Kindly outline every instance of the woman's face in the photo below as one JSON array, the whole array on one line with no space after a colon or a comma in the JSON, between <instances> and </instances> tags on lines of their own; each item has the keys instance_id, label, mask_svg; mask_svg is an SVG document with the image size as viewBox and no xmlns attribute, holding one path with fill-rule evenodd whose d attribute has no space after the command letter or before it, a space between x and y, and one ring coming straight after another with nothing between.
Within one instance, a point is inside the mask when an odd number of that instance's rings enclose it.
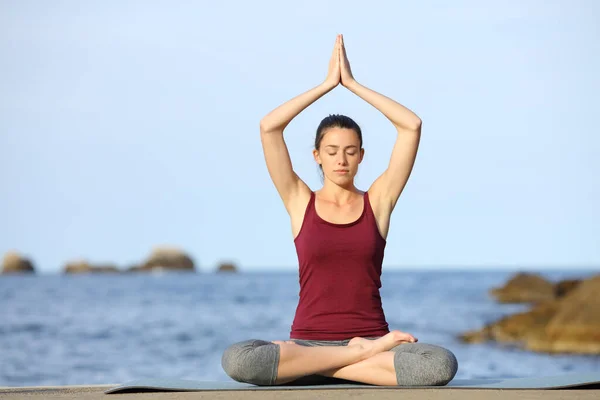
<instances>
[{"instance_id":1,"label":"woman's face","mask_svg":"<svg viewBox=\"0 0 600 400\"><path fill-rule=\"evenodd\" d=\"M339 128L329 128L325 133L322 139L318 150L313 150L315 161L321 165L323 169L324 176L335 183L342 185L349 182L352 182L358 170L358 166L362 160L365 150L360 148L360 141L358 135L353 129Z\"/></svg>"}]
</instances>

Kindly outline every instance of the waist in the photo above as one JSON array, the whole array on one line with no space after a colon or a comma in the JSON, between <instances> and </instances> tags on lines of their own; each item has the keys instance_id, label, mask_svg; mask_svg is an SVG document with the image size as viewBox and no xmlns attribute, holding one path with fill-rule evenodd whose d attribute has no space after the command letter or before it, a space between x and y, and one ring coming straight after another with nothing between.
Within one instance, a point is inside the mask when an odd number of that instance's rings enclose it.
<instances>
[{"instance_id":1,"label":"waist","mask_svg":"<svg viewBox=\"0 0 600 400\"><path fill-rule=\"evenodd\" d=\"M389 328L380 301L367 307L363 306L356 309L348 310L338 310L321 307L312 306L309 304L300 302L297 308L296 313L291 329L290 338L296 339L319 340L342 340L351 339L354 337L373 337L382 336L389 332Z\"/></svg>"},{"instance_id":2,"label":"waist","mask_svg":"<svg viewBox=\"0 0 600 400\"><path fill-rule=\"evenodd\" d=\"M290 332L290 339L312 340L333 341L346 341L355 337L370 338L380 337L390 332L389 331L389 327L385 320L378 325L363 327L349 327L342 329L338 328L333 330L321 329L316 328L313 326L309 328L303 328L294 324Z\"/></svg>"}]
</instances>

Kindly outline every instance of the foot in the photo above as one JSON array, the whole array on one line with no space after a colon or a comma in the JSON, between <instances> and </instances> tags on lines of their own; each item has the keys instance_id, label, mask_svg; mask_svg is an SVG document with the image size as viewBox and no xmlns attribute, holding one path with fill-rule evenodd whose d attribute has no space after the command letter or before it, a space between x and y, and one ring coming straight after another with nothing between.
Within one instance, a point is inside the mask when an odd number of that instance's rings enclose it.
<instances>
[{"instance_id":1,"label":"foot","mask_svg":"<svg viewBox=\"0 0 600 400\"><path fill-rule=\"evenodd\" d=\"M374 340L357 337L350 340L347 346L356 346L365 352L367 358L384 351L390 350L394 347L403 343L413 343L419 340L410 334L396 330L390 332L382 337Z\"/></svg>"}]
</instances>

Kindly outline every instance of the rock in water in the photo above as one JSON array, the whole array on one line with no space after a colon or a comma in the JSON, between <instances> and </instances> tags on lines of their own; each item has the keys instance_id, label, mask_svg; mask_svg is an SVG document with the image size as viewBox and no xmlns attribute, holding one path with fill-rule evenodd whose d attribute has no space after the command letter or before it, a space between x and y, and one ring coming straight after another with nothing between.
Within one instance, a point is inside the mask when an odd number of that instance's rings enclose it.
<instances>
[{"instance_id":1,"label":"rock in water","mask_svg":"<svg viewBox=\"0 0 600 400\"><path fill-rule=\"evenodd\" d=\"M491 289L490 294L496 298L501 303L536 303L553 299L555 296L554 284L537 274L523 273L518 273L501 288L495 288Z\"/></svg>"},{"instance_id":2,"label":"rock in water","mask_svg":"<svg viewBox=\"0 0 600 400\"><path fill-rule=\"evenodd\" d=\"M559 298L554 298L534 305L532 309L528 311L505 317L478 330L464 333L459 337L463 341L469 343L478 343L490 340L516 344L528 350L549 353L572 353L600 355L600 275L581 281L564 281L568 287L567 294Z\"/></svg>"},{"instance_id":3,"label":"rock in water","mask_svg":"<svg viewBox=\"0 0 600 400\"><path fill-rule=\"evenodd\" d=\"M116 273L120 272L116 266L112 265L92 265L85 260L77 260L66 263L63 272L66 274L76 274L99 273Z\"/></svg>"},{"instance_id":4,"label":"rock in water","mask_svg":"<svg viewBox=\"0 0 600 400\"><path fill-rule=\"evenodd\" d=\"M556 353L569 353L600 354L600 274L584 281L576 288L559 301L557 309L542 331L536 332L528 336L526 342L526 348L531 350Z\"/></svg>"},{"instance_id":5,"label":"rock in water","mask_svg":"<svg viewBox=\"0 0 600 400\"><path fill-rule=\"evenodd\" d=\"M218 267L217 272L222 273L220 272L225 272L229 273L233 272L234 273L238 271L237 267L232 263L221 263Z\"/></svg>"},{"instance_id":6,"label":"rock in water","mask_svg":"<svg viewBox=\"0 0 600 400\"><path fill-rule=\"evenodd\" d=\"M565 295L577 287L581 282L581 280L577 279L566 279L568 280L563 280L558 282L555 286L555 296L557 297L561 297Z\"/></svg>"},{"instance_id":7,"label":"rock in water","mask_svg":"<svg viewBox=\"0 0 600 400\"><path fill-rule=\"evenodd\" d=\"M2 274L25 273L34 273L35 271L33 264L29 259L25 257L14 251L10 251L5 254L3 258L2 269Z\"/></svg>"},{"instance_id":8,"label":"rock in water","mask_svg":"<svg viewBox=\"0 0 600 400\"><path fill-rule=\"evenodd\" d=\"M163 270L186 271L195 271L195 267L193 259L183 251L179 249L171 247L155 247L147 260L139 267L134 270L137 271L150 271L158 269Z\"/></svg>"},{"instance_id":9,"label":"rock in water","mask_svg":"<svg viewBox=\"0 0 600 400\"><path fill-rule=\"evenodd\" d=\"M533 332L543 331L550 320L557 310L558 306L556 301L552 300L534 306L531 310L516 314L507 316L478 330L467 332L460 336L461 340L468 343L481 343L489 340L506 343L523 344L527 336Z\"/></svg>"}]
</instances>

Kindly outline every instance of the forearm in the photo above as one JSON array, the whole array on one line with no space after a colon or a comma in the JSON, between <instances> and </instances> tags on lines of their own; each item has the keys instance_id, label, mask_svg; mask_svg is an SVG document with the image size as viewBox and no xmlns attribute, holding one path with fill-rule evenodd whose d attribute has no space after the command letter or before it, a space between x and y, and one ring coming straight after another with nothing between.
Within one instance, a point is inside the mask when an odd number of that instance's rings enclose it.
<instances>
[{"instance_id":1,"label":"forearm","mask_svg":"<svg viewBox=\"0 0 600 400\"><path fill-rule=\"evenodd\" d=\"M412 131L419 131L421 124L421 120L417 115L407 108L395 101L362 85L354 80L345 86L352 92L357 95L377 109L389 119L396 128L400 128Z\"/></svg>"},{"instance_id":2,"label":"forearm","mask_svg":"<svg viewBox=\"0 0 600 400\"><path fill-rule=\"evenodd\" d=\"M265 133L275 131L282 131L291 121L294 118L310 105L324 95L334 88L326 83L323 83L306 92L297 96L276 108L264 117L260 122L260 129L262 133Z\"/></svg>"}]
</instances>

